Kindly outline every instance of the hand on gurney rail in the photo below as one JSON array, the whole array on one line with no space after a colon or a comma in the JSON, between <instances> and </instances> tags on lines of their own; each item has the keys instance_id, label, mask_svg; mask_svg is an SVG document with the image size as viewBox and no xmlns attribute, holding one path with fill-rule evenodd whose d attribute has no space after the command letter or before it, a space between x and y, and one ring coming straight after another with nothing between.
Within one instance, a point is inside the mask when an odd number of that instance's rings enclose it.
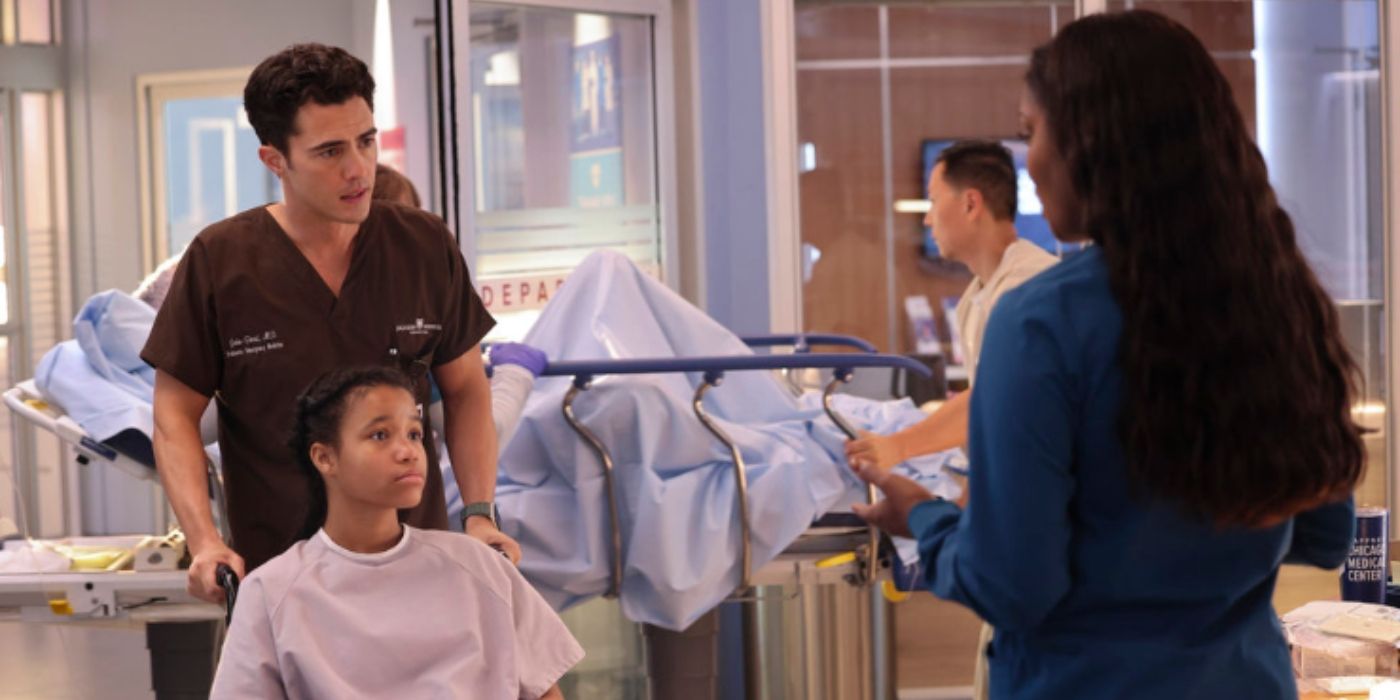
<instances>
[{"instance_id":1,"label":"hand on gurney rail","mask_svg":"<svg viewBox=\"0 0 1400 700\"><path fill-rule=\"evenodd\" d=\"M881 435L867 431L860 430L858 439L845 442L845 452L848 463L853 469L859 470L865 467L872 467L882 470L887 470L908 459L908 455L903 454L903 450L896 436L892 435Z\"/></svg>"},{"instance_id":2,"label":"hand on gurney rail","mask_svg":"<svg viewBox=\"0 0 1400 700\"><path fill-rule=\"evenodd\" d=\"M217 571L220 564L226 565L241 580L246 574L245 564L242 558L221 541L216 540L196 547L191 543L191 549L193 556L188 573L187 590L194 597L214 604L226 604L225 592L217 579Z\"/></svg>"},{"instance_id":3,"label":"hand on gurney rail","mask_svg":"<svg viewBox=\"0 0 1400 700\"><path fill-rule=\"evenodd\" d=\"M493 345L490 349L490 361L493 366L512 365L519 366L529 371L533 376L538 377L545 369L548 363L548 358L543 352L531 346L520 343L502 343Z\"/></svg>"},{"instance_id":4,"label":"hand on gurney rail","mask_svg":"<svg viewBox=\"0 0 1400 700\"><path fill-rule=\"evenodd\" d=\"M938 498L915 481L882 469L870 467L856 470L857 475L863 480L877 487L885 496L874 505L852 504L853 511L868 523L891 535L907 537L912 537L908 524L909 515L913 508L920 503Z\"/></svg>"}]
</instances>

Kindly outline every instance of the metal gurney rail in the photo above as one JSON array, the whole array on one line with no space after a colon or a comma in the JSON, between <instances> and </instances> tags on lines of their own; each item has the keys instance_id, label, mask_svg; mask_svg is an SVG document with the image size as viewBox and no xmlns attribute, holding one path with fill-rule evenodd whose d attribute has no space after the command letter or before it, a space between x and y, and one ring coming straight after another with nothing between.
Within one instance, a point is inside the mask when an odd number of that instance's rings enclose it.
<instances>
[{"instance_id":1,"label":"metal gurney rail","mask_svg":"<svg viewBox=\"0 0 1400 700\"><path fill-rule=\"evenodd\" d=\"M605 375L670 373L700 373L703 379L693 395L692 408L697 417L713 436L728 448L732 459L736 484L736 504L741 534L741 591L753 588L754 580L746 466L737 445L712 419L702 406L705 393L721 385L725 372L738 371L811 369L832 370L832 378L825 388L822 402L826 414L847 437L854 439L857 431L833 408L832 395L859 368L897 368L929 377L929 368L907 357L869 353L803 353L795 354L568 361L549 363L542 375L572 377L572 385L565 395L562 407L564 418L597 455L602 465L608 504L611 552L609 597L617 597L621 592L623 572L623 545L613 460L607 448L598 437L576 418L573 406L580 394L588 389L596 376ZM869 527L864 550L856 556L860 565L859 583L872 583L878 577L880 533ZM809 336L809 341L849 345L866 349L868 344L841 336L825 336L818 340ZM800 335L745 340L752 345L787 345ZM866 500L873 504L878 497L874 487L867 487Z\"/></svg>"}]
</instances>

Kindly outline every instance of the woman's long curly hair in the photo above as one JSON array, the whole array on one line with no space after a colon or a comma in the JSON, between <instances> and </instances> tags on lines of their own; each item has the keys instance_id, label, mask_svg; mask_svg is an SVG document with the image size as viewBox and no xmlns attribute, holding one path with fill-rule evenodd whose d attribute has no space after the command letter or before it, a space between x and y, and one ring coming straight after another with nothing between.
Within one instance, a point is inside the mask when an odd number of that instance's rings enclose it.
<instances>
[{"instance_id":1,"label":"woman's long curly hair","mask_svg":"<svg viewBox=\"0 0 1400 700\"><path fill-rule=\"evenodd\" d=\"M341 425L351 403L370 389L383 386L399 388L414 395L413 383L404 373L392 367L378 366L332 369L318 377L298 396L295 421L288 444L296 456L298 470L307 481L309 492L308 508L303 524L294 541L309 538L325 524L328 504L324 478L311 459L310 449L316 442L339 448Z\"/></svg>"},{"instance_id":2,"label":"woman's long curly hair","mask_svg":"<svg viewBox=\"0 0 1400 700\"><path fill-rule=\"evenodd\" d=\"M1351 413L1358 372L1340 334L1337 312L1298 248L1293 223L1278 202L1261 155L1232 96L1230 86L1201 42L1180 24L1148 11L1093 15L1066 26L1051 42L1035 50L1027 77L1028 90L1045 115L1048 131L1067 167L1077 218L1102 253L1124 321L1120 353L1125 397L1119 424L1134 485L1148 495L1161 497L1221 526L1265 526L1308 508L1348 497L1363 472L1363 445Z\"/></svg>"}]
</instances>

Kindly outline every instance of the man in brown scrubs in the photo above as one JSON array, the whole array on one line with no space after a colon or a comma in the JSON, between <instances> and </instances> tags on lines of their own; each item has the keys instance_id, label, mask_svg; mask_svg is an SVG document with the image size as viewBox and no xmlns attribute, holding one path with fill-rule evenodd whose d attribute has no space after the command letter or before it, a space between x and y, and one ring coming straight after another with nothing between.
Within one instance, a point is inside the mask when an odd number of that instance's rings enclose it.
<instances>
[{"instance_id":1,"label":"man in brown scrubs","mask_svg":"<svg viewBox=\"0 0 1400 700\"><path fill-rule=\"evenodd\" d=\"M330 367L372 364L396 365L416 380L419 405L428 404L430 371L444 398L446 446L464 501L489 515L495 487L497 445L491 417L490 391L477 344L494 323L475 293L458 244L440 219L415 209L371 200L378 149L372 111L374 83L364 63L338 48L310 44L291 47L259 64L245 86L245 111L260 140L259 158L282 181L283 201L238 214L204 229L186 250L142 355L157 371L155 395L155 451L160 475L193 554L188 583L192 594L217 603L224 598L213 577L218 563L228 563L240 577L293 544L307 513L309 490L287 445L298 393ZM212 522L198 421L211 398L217 399L221 453L233 541L226 546ZM429 478L421 505L400 514L404 521L418 527L445 529L448 525L437 457L428 439ZM466 532L519 560L519 545L497 530L490 516L468 518Z\"/></svg>"}]
</instances>

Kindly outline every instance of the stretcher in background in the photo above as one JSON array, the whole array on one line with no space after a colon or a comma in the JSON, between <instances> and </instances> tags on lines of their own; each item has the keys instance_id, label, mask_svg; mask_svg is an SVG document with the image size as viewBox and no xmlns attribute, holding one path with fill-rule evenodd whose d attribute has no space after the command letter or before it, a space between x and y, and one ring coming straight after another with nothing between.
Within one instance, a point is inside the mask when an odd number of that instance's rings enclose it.
<instances>
[{"instance_id":1,"label":"stretcher in background","mask_svg":"<svg viewBox=\"0 0 1400 700\"><path fill-rule=\"evenodd\" d=\"M892 368L923 377L931 376L930 368L907 357L876 354L874 347L859 339L832 335L795 335L744 338L749 347L791 346L796 352L784 354L551 362L542 375L573 378L561 408L566 421L597 456L604 476L611 549L609 598L621 595L625 561L620 509L613 459L605 443L575 416L574 404L596 378L609 375L683 373L701 376L692 401L693 412L714 438L729 450L737 492L733 510L740 529L741 582L730 601L742 604L746 696L758 699L773 676L792 673L787 665L803 669L807 677L799 682L808 691L841 698L883 698L891 696L893 684L888 622L880 584L888 582L890 547L879 531L867 526L849 512L825 514L774 559L756 568L752 563L748 483L744 458L734 442L704 409L703 398L722 384L726 371L780 371L791 377L796 370L829 370L830 378L821 393L826 416L849 438L856 438L856 431L834 408L831 396L861 368ZM652 697L716 697L715 676L702 670L715 667L718 651L713 620L703 619L682 633L648 626L646 632L649 683ZM784 638L783 630L765 620L764 604L791 600L804 592L813 600L802 602L816 618L840 616L866 623L857 629L826 620L841 631L831 634L804 633L774 648L771 640ZM868 611L836 600L832 587L850 589L869 603ZM859 350L853 353L812 353L810 345L839 345ZM879 496L873 487L866 487L866 501L873 504ZM798 590L795 596L773 591Z\"/></svg>"},{"instance_id":2,"label":"stretcher in background","mask_svg":"<svg viewBox=\"0 0 1400 700\"><path fill-rule=\"evenodd\" d=\"M225 608L194 599L187 591L187 572L178 566L184 546L171 546L169 537L130 536L70 537L49 541L14 540L5 544L8 550L27 546L129 549L132 569L52 572L0 573L0 620L68 624L130 624L144 626L151 657L152 686L157 698L182 697L193 689L207 691L212 678ZM14 416L56 436L72 449L80 466L115 468L135 478L159 483L149 438L138 430L127 430L106 443L95 440L56 404L42 396L30 379L4 392L4 402ZM228 539L227 513L221 476L216 461L205 455L211 503L220 532Z\"/></svg>"},{"instance_id":3,"label":"stretcher in background","mask_svg":"<svg viewBox=\"0 0 1400 700\"><path fill-rule=\"evenodd\" d=\"M24 380L3 393L3 401L12 414L57 437L74 451L76 461L83 466L102 466L116 469L134 478L159 485L151 439L138 429L132 428L120 432L105 441L97 441L75 421L66 414L61 406L43 395L32 380ZM205 465L209 483L209 494L216 524L225 540L229 538L227 507L218 460L207 452ZM171 525L168 511L163 510L157 524L159 529L168 529Z\"/></svg>"}]
</instances>

